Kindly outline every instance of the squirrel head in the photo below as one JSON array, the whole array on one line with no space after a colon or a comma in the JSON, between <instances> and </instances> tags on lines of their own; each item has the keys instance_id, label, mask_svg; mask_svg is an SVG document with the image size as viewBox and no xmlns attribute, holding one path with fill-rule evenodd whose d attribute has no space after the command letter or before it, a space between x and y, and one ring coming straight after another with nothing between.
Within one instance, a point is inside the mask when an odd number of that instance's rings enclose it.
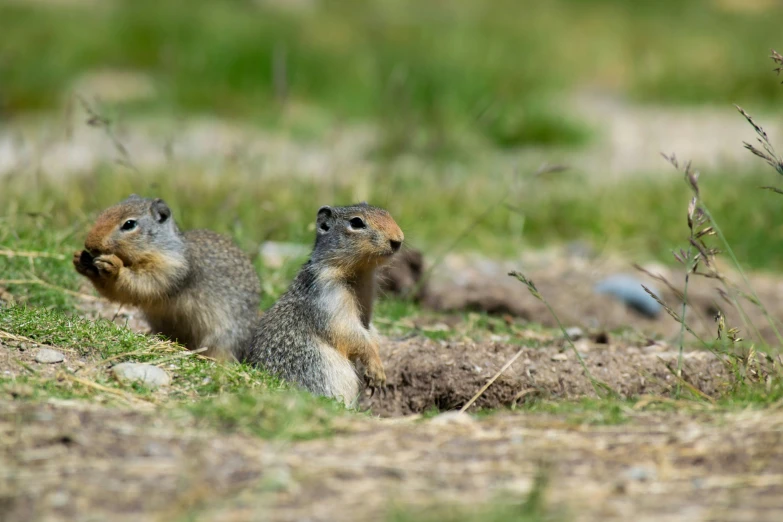
<instances>
[{"instance_id":1,"label":"squirrel head","mask_svg":"<svg viewBox=\"0 0 783 522\"><path fill-rule=\"evenodd\" d=\"M160 198L152 199L144 198L133 194L125 200L103 211L98 217L85 242L85 248L93 257L105 254L115 254L128 267L169 254L179 255L184 252L185 245L167 204Z\"/></svg>"},{"instance_id":2,"label":"squirrel head","mask_svg":"<svg viewBox=\"0 0 783 522\"><path fill-rule=\"evenodd\" d=\"M323 206L318 210L316 224L316 239L313 254L313 261L325 262L336 267L350 270L369 269L375 268L385 263L400 249L404 238L403 232L389 213L386 210L363 203L355 205L340 207Z\"/></svg>"}]
</instances>

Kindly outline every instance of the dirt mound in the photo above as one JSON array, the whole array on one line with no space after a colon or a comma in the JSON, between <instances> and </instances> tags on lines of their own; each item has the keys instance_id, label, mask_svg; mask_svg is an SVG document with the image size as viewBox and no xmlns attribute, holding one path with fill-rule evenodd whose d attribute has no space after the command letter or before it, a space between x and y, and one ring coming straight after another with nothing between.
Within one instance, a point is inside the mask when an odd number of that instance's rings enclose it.
<instances>
[{"instance_id":1,"label":"dirt mound","mask_svg":"<svg viewBox=\"0 0 783 522\"><path fill-rule=\"evenodd\" d=\"M478 400L471 409L509 407L533 398L574 398L594 395L593 388L572 350L562 337L555 337L523 329L517 338L502 337L503 341L435 341L419 335L403 340L386 339L381 346L381 356L386 370L389 392L385 398L362 396L361 407L371 409L373 413L387 417L420 413L429 409L449 410L462 407L525 343L530 344L509 369L504 372ZM625 398L648 394L666 395L677 382L671 371L676 367L678 354L675 348L663 342L646 341L646 345L634 345L599 330L592 337L577 340L576 345L593 377L605 383ZM686 381L705 394L716 397L731 380L726 363L707 351L686 351L683 372ZM148 328L133 309L117 310L116 305L96 301L84 305L84 312L91 316L109 318L143 332ZM608 309L616 310L621 318L634 313L605 296L598 296L607 299ZM461 321L460 317L438 316L444 321Z\"/></svg>"},{"instance_id":2,"label":"dirt mound","mask_svg":"<svg viewBox=\"0 0 783 522\"><path fill-rule=\"evenodd\" d=\"M480 311L492 314L506 314L549 327L556 327L557 323L545 303L531 295L524 285L507 274L511 271L521 271L532 280L565 325L608 330L631 328L648 335L662 337L672 342L680 335L680 325L662 309L653 318L638 312L619 299L596 291L596 286L608 277L623 276L637 281L636 294L644 283L677 313L681 314L684 273L676 269L653 264L644 267L652 274L663 276L674 288L638 270L627 260L612 257L598 258L579 249L562 248L526 253L517 260L499 261L487 259L478 255L448 255L440 265L432 269L422 301L423 307L442 312ZM717 328L714 318L719 310L724 314L727 325L740 328L742 337L774 345L780 344L768 318L760 307L739 295L737 299L753 326L746 324L732 302L721 294L719 281L693 275L688 286L688 303L685 316L690 327L703 339L715 339ZM783 333L783 299L783 279L769 275L756 274L749 277L751 284L779 331ZM731 281L738 282L742 279L727 266L720 269Z\"/></svg>"},{"instance_id":3,"label":"dirt mound","mask_svg":"<svg viewBox=\"0 0 783 522\"><path fill-rule=\"evenodd\" d=\"M363 395L362 405L383 416L396 416L420 413L431 408L449 410L462 407L507 362L521 349L519 345L496 342L440 342L418 337L406 341L388 342L381 347L381 357L384 361L390 392L386 397ZM545 348L524 348L519 358L484 392L471 409L508 407L532 398L573 398L596 395L593 388L571 348L550 346ZM667 395L677 382L671 370L676 369L678 353L667 347L655 344L645 347L603 345L577 340L579 350L591 375L625 397L636 397L644 394ZM716 396L731 379L725 362L708 352L686 352L684 357L683 374L685 380L704 394Z\"/></svg>"}]
</instances>

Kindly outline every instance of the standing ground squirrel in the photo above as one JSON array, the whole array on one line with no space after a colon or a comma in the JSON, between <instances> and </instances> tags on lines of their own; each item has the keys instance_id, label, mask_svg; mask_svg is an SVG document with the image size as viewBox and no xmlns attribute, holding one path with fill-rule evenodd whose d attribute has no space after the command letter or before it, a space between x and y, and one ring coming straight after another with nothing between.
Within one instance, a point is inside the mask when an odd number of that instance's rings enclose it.
<instances>
[{"instance_id":1,"label":"standing ground squirrel","mask_svg":"<svg viewBox=\"0 0 783 522\"><path fill-rule=\"evenodd\" d=\"M136 306L141 310L155 333L159 332L193 349L207 347L206 355L222 360L236 359L242 348L251 341L260 303L260 281L248 257L230 239L209 230L180 231L172 218L171 211L163 200L143 198L135 194L102 212L87 237L84 250L74 253L73 263L77 271L88 278L100 294L112 301Z\"/></svg>"},{"instance_id":2,"label":"standing ground squirrel","mask_svg":"<svg viewBox=\"0 0 783 522\"><path fill-rule=\"evenodd\" d=\"M341 399L348 405L358 396L360 381L352 361L360 361L364 367L367 382L374 390L385 386L386 377L378 350L378 334L371 322L375 286L374 271L400 249L405 235L387 211L363 203L355 206L320 208L317 214L315 243L310 259L302 268L286 293L262 316L251 345L243 359L304 388L315 394Z\"/></svg>"}]
</instances>

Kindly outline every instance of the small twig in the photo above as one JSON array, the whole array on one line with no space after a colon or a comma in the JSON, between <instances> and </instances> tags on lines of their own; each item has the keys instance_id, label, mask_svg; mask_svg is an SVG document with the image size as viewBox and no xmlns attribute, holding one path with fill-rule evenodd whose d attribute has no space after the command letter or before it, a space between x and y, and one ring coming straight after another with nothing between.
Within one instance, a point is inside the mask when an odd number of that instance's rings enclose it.
<instances>
[{"instance_id":1,"label":"small twig","mask_svg":"<svg viewBox=\"0 0 783 522\"><path fill-rule=\"evenodd\" d=\"M537 393L539 390L535 388L525 388L519 392L515 395L511 402L512 405L516 405L519 400L525 397L530 394L535 393Z\"/></svg>"},{"instance_id":2,"label":"small twig","mask_svg":"<svg viewBox=\"0 0 783 522\"><path fill-rule=\"evenodd\" d=\"M20 359L14 358L13 360L23 368L29 372L33 375L38 375L38 372L33 368L29 365Z\"/></svg>"},{"instance_id":3,"label":"small twig","mask_svg":"<svg viewBox=\"0 0 783 522\"><path fill-rule=\"evenodd\" d=\"M526 348L527 347L522 347L485 385L458 411L463 414L501 375L504 372L518 359Z\"/></svg>"},{"instance_id":4,"label":"small twig","mask_svg":"<svg viewBox=\"0 0 783 522\"><path fill-rule=\"evenodd\" d=\"M135 396L126 392L104 386L89 380L79 378L71 374L63 372L59 376L82 385L88 387L120 397L130 402L139 401L154 403L158 402L151 398Z\"/></svg>"},{"instance_id":5,"label":"small twig","mask_svg":"<svg viewBox=\"0 0 783 522\"><path fill-rule=\"evenodd\" d=\"M675 378L679 383L683 385L696 395L702 398L707 400L714 405L715 399L706 394L684 379L681 375L681 368L678 368L676 371L669 366L664 360L659 357L658 358Z\"/></svg>"},{"instance_id":6,"label":"small twig","mask_svg":"<svg viewBox=\"0 0 783 522\"><path fill-rule=\"evenodd\" d=\"M140 172L131 159L128 151L116 135L113 129L112 122L106 117L102 115L94 108L80 95L76 95L76 97L84 109L87 113L89 117L86 122L89 126L103 129L107 136L110 140L120 156L116 163L127 167L134 171Z\"/></svg>"},{"instance_id":7,"label":"small twig","mask_svg":"<svg viewBox=\"0 0 783 522\"><path fill-rule=\"evenodd\" d=\"M662 283L674 293L676 298L687 304L695 312L696 312L703 326L706 326L707 322L703 314L699 311L698 307L693 306L692 302L688 299L687 299L683 292L678 289L661 274L652 273L637 263L633 263L633 267L637 270Z\"/></svg>"},{"instance_id":8,"label":"small twig","mask_svg":"<svg viewBox=\"0 0 783 522\"><path fill-rule=\"evenodd\" d=\"M47 282L36 277L32 279L20 279L0 280L0 284L5 285L37 285L42 286L68 294L85 300L94 301L99 301L100 298L79 292L69 290Z\"/></svg>"},{"instance_id":9,"label":"small twig","mask_svg":"<svg viewBox=\"0 0 783 522\"><path fill-rule=\"evenodd\" d=\"M52 258L60 260L65 260L66 256L59 254L45 252L27 251L17 251L5 249L0 249L0 256L10 257L11 258L16 257L39 258Z\"/></svg>"},{"instance_id":10,"label":"small twig","mask_svg":"<svg viewBox=\"0 0 783 522\"><path fill-rule=\"evenodd\" d=\"M86 373L85 374L90 372L101 366L108 364L109 362L128 357L141 355L145 355L151 353L150 348L144 348L144 349L118 354L99 361L91 365L76 369L76 372Z\"/></svg>"},{"instance_id":11,"label":"small twig","mask_svg":"<svg viewBox=\"0 0 783 522\"><path fill-rule=\"evenodd\" d=\"M13 334L4 330L0 330L0 338L21 342L29 342L37 345L40 347L45 347L62 351L66 351L76 353L77 350L61 347L57 347L42 343L30 338L21 335Z\"/></svg>"},{"instance_id":12,"label":"small twig","mask_svg":"<svg viewBox=\"0 0 783 522\"><path fill-rule=\"evenodd\" d=\"M284 43L279 42L274 45L273 52L272 74L276 100L281 107L285 106L289 90L287 59L287 50Z\"/></svg>"},{"instance_id":13,"label":"small twig","mask_svg":"<svg viewBox=\"0 0 783 522\"><path fill-rule=\"evenodd\" d=\"M152 361L147 364L149 364L158 366L164 363L184 358L196 356L208 350L208 347L204 347L194 350L183 350L183 352L167 357L162 358L158 360Z\"/></svg>"},{"instance_id":14,"label":"small twig","mask_svg":"<svg viewBox=\"0 0 783 522\"><path fill-rule=\"evenodd\" d=\"M637 403L633 407L634 410L640 410L651 404L658 403L670 404L679 408L693 407L697 405L703 408L708 408L712 405L701 403L669 398L669 397L649 395L645 395L640 397Z\"/></svg>"},{"instance_id":15,"label":"small twig","mask_svg":"<svg viewBox=\"0 0 783 522\"><path fill-rule=\"evenodd\" d=\"M112 322L114 322L116 320L120 313L123 307L123 304L120 304L112 318Z\"/></svg>"}]
</instances>

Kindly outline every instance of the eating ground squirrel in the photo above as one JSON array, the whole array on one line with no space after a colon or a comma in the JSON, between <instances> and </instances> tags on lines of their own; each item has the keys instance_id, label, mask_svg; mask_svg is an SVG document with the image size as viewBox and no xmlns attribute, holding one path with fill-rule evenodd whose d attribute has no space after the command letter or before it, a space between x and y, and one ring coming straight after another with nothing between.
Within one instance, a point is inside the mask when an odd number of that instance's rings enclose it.
<instances>
[{"instance_id":1,"label":"eating ground squirrel","mask_svg":"<svg viewBox=\"0 0 783 522\"><path fill-rule=\"evenodd\" d=\"M242 360L261 367L287 381L297 384L314 394L341 399L349 406L358 396L360 385L358 373L353 363L360 362L363 366L366 382L374 390L385 387L386 376L378 351L379 335L371 323L375 286L374 271L399 250L404 239L403 233L388 211L362 203L357 205L341 207L322 206L317 212L315 244L310 258L303 266L287 291L261 318L253 339Z\"/></svg>"},{"instance_id":2,"label":"eating ground squirrel","mask_svg":"<svg viewBox=\"0 0 783 522\"><path fill-rule=\"evenodd\" d=\"M174 221L171 210L162 199L146 199L135 194L102 212L86 238L85 249L74 254L73 263L77 271L88 278L100 294L114 302L136 306L140 309L154 332L161 333L191 349L207 348L206 355L222 360L235 360L242 348L250 343L257 320L260 297L260 281L248 257L228 238L208 230L180 231Z\"/></svg>"}]
</instances>

